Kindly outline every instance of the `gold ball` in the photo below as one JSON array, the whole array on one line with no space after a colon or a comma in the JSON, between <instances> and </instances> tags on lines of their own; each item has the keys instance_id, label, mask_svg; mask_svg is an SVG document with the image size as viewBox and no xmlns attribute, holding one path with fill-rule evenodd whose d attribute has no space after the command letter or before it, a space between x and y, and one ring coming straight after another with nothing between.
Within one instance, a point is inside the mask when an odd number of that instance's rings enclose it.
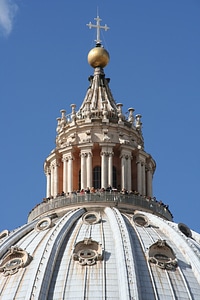
<instances>
[{"instance_id":1,"label":"gold ball","mask_svg":"<svg viewBox=\"0 0 200 300\"><path fill-rule=\"evenodd\" d=\"M110 58L109 55L108 51L101 47L96 47L92 49L91 49L89 53L88 54L88 62L93 68L98 67L104 68L108 63Z\"/></svg>"}]
</instances>

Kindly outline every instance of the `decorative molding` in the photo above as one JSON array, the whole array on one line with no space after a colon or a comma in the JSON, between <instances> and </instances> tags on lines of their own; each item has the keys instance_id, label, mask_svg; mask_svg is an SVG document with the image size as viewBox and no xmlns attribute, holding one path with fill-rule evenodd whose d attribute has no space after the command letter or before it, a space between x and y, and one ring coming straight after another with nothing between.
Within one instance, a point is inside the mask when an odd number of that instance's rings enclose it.
<instances>
[{"instance_id":1,"label":"decorative molding","mask_svg":"<svg viewBox=\"0 0 200 300\"><path fill-rule=\"evenodd\" d=\"M158 240L158 241L150 246L148 255L149 259L148 257L149 262L156 264L156 265L162 269L173 270L177 267L177 260L173 251L171 247L169 246L165 240Z\"/></svg>"}]
</instances>

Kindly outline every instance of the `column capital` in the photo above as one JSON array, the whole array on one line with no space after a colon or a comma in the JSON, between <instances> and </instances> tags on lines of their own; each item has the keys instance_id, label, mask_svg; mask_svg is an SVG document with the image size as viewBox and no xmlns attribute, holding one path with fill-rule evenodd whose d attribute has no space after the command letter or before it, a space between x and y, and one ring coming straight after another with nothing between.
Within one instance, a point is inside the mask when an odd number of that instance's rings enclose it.
<instances>
[{"instance_id":1,"label":"column capital","mask_svg":"<svg viewBox=\"0 0 200 300\"><path fill-rule=\"evenodd\" d=\"M141 160L139 160L135 162L137 163L135 164L141 164L141 166L145 166L146 169L146 162Z\"/></svg>"},{"instance_id":2,"label":"column capital","mask_svg":"<svg viewBox=\"0 0 200 300\"><path fill-rule=\"evenodd\" d=\"M109 156L109 151L101 151L100 155L103 156Z\"/></svg>"},{"instance_id":3,"label":"column capital","mask_svg":"<svg viewBox=\"0 0 200 300\"><path fill-rule=\"evenodd\" d=\"M101 151L100 155L103 156L101 155L109 156L114 155L113 148L115 145L116 144L111 143L107 144L109 143L102 143L98 144L101 146Z\"/></svg>"},{"instance_id":4,"label":"column capital","mask_svg":"<svg viewBox=\"0 0 200 300\"><path fill-rule=\"evenodd\" d=\"M63 153L62 158L63 163L65 161L69 161L70 159L74 159L72 152L70 151L71 152L67 152Z\"/></svg>"},{"instance_id":5,"label":"column capital","mask_svg":"<svg viewBox=\"0 0 200 300\"><path fill-rule=\"evenodd\" d=\"M148 171L152 173L153 175L153 167L150 165L146 164L146 171Z\"/></svg>"},{"instance_id":6,"label":"column capital","mask_svg":"<svg viewBox=\"0 0 200 300\"><path fill-rule=\"evenodd\" d=\"M111 157L115 154L113 153L115 152L111 151L109 152L108 153L109 157Z\"/></svg>"},{"instance_id":7,"label":"column capital","mask_svg":"<svg viewBox=\"0 0 200 300\"><path fill-rule=\"evenodd\" d=\"M131 155L126 155L126 159L128 159L132 160L133 158L133 156Z\"/></svg>"},{"instance_id":8,"label":"column capital","mask_svg":"<svg viewBox=\"0 0 200 300\"><path fill-rule=\"evenodd\" d=\"M44 171L46 176L51 174L51 170L50 166L47 166Z\"/></svg>"},{"instance_id":9,"label":"column capital","mask_svg":"<svg viewBox=\"0 0 200 300\"><path fill-rule=\"evenodd\" d=\"M62 162L67 162L68 161L68 157L67 156L63 156L65 157L62 157Z\"/></svg>"},{"instance_id":10,"label":"column capital","mask_svg":"<svg viewBox=\"0 0 200 300\"><path fill-rule=\"evenodd\" d=\"M93 155L92 151L91 151L87 153L88 157L93 157Z\"/></svg>"},{"instance_id":11,"label":"column capital","mask_svg":"<svg viewBox=\"0 0 200 300\"><path fill-rule=\"evenodd\" d=\"M131 154L123 153L120 155L120 158L125 158L126 160L131 159L129 160L133 159L133 156Z\"/></svg>"},{"instance_id":12,"label":"column capital","mask_svg":"<svg viewBox=\"0 0 200 300\"><path fill-rule=\"evenodd\" d=\"M70 160L74 160L74 157L71 153L68 157L68 162Z\"/></svg>"},{"instance_id":13,"label":"column capital","mask_svg":"<svg viewBox=\"0 0 200 300\"><path fill-rule=\"evenodd\" d=\"M50 164L50 166L51 170L55 168L56 164L55 160L54 162L53 160Z\"/></svg>"},{"instance_id":14,"label":"column capital","mask_svg":"<svg viewBox=\"0 0 200 300\"><path fill-rule=\"evenodd\" d=\"M84 158L85 157L86 158L87 157L87 153L85 152L81 152L79 155L79 156Z\"/></svg>"}]
</instances>

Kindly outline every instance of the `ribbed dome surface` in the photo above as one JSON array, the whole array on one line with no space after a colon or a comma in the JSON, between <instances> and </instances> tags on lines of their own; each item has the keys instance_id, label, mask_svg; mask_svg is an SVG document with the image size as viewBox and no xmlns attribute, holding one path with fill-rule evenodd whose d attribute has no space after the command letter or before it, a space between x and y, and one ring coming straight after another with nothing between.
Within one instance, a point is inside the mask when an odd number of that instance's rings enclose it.
<instances>
[{"instance_id":1,"label":"ribbed dome surface","mask_svg":"<svg viewBox=\"0 0 200 300\"><path fill-rule=\"evenodd\" d=\"M115 207L96 208L88 210L81 208L70 210L60 217L55 214L50 217L52 224L47 222L48 218L42 218L18 229L1 240L0 255L5 254L12 244L29 253L32 258L31 262L25 267L19 268L17 272L11 276L5 276L4 271L0 275L0 291L1 299L55 299L147 299L199 299L200 291L200 263L199 259L200 253L200 234L193 233L193 238L186 237L179 229L177 224L148 213L136 211L132 213L121 212ZM166 241L167 245L173 250L178 264L172 268L160 266L149 260L150 247L158 241ZM91 264L92 253L87 253L84 257L85 261L76 259L75 255L76 245L86 240L84 251L91 251L91 245L89 241L96 241L99 245L102 257ZM161 247L160 257L162 258L162 252L167 250Z\"/></svg>"}]
</instances>

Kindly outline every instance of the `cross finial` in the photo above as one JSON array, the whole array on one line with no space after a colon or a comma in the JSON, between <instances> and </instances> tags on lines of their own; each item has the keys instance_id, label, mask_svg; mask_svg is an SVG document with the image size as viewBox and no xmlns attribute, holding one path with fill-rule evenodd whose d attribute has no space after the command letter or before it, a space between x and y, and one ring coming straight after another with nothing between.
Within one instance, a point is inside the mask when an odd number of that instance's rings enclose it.
<instances>
[{"instance_id":1,"label":"cross finial","mask_svg":"<svg viewBox=\"0 0 200 300\"><path fill-rule=\"evenodd\" d=\"M94 20L96 20L96 25L91 23L91 21L89 24L85 24L91 29L92 28L97 28L97 39L95 40L97 44L100 44L101 43L100 36L100 29L104 29L106 31L110 29L106 24L103 26L100 25L100 21L102 21L98 15L96 19L95 17Z\"/></svg>"}]
</instances>

